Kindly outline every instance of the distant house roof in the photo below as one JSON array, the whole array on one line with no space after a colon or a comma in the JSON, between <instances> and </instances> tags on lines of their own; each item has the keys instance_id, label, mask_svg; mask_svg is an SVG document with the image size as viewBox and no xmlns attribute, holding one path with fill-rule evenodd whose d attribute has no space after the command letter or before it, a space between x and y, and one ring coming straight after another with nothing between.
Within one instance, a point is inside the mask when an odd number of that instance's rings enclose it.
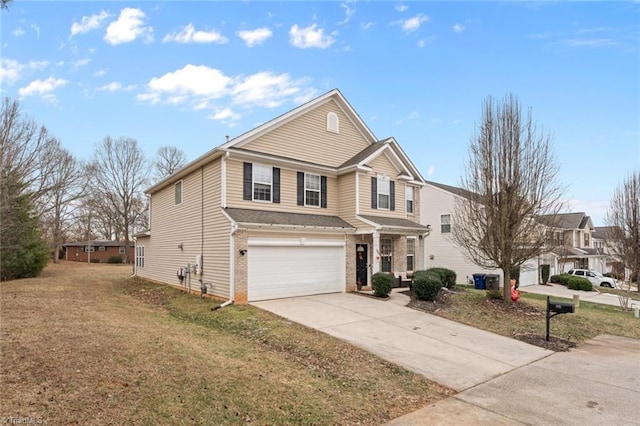
<instances>
[{"instance_id":1,"label":"distant house roof","mask_svg":"<svg viewBox=\"0 0 640 426\"><path fill-rule=\"evenodd\" d=\"M556 227L562 229L583 229L591 221L590 217L583 212L578 212L574 213L560 213L556 215L544 215L539 217L543 223L547 221L553 221Z\"/></svg>"},{"instance_id":2,"label":"distant house roof","mask_svg":"<svg viewBox=\"0 0 640 426\"><path fill-rule=\"evenodd\" d=\"M472 192L462 188L452 186L431 181L425 181L425 183L441 189L464 198L471 198L470 196Z\"/></svg>"},{"instance_id":3,"label":"distant house roof","mask_svg":"<svg viewBox=\"0 0 640 426\"><path fill-rule=\"evenodd\" d=\"M313 228L336 229L347 231L354 231L355 227L337 216L333 216L310 214L291 213L285 212L256 210L235 208L225 208L224 212L235 222L247 225L272 226L300 227L307 228Z\"/></svg>"},{"instance_id":4,"label":"distant house roof","mask_svg":"<svg viewBox=\"0 0 640 426\"><path fill-rule=\"evenodd\" d=\"M101 240L89 240L91 241L86 241L72 242L63 244L63 247L77 247L94 246L117 247L125 246L126 243L123 241ZM135 246L135 242L131 241L130 240L129 245L131 247Z\"/></svg>"},{"instance_id":5,"label":"distant house roof","mask_svg":"<svg viewBox=\"0 0 640 426\"><path fill-rule=\"evenodd\" d=\"M602 239L606 239L608 235L612 235L613 234L616 227L610 226L605 226L603 227L595 227L594 229L593 238Z\"/></svg>"}]
</instances>

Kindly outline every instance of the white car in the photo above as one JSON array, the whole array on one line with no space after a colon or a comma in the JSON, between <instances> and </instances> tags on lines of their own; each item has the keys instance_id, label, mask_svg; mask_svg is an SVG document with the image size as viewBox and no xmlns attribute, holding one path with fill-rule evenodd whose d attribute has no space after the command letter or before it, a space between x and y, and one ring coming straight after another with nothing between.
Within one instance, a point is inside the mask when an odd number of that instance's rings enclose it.
<instances>
[{"instance_id":1,"label":"white car","mask_svg":"<svg viewBox=\"0 0 640 426\"><path fill-rule=\"evenodd\" d=\"M583 277L588 279L593 285L597 286L613 288L617 288L617 280L609 277L605 277L599 272L587 269L572 269L567 272L568 274Z\"/></svg>"}]
</instances>

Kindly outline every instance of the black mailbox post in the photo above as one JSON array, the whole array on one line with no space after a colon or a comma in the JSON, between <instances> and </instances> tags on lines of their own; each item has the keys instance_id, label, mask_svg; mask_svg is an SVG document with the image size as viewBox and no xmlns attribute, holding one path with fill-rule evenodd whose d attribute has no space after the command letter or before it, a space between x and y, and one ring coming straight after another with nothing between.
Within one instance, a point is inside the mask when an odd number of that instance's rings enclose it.
<instances>
[{"instance_id":1,"label":"black mailbox post","mask_svg":"<svg viewBox=\"0 0 640 426\"><path fill-rule=\"evenodd\" d=\"M551 301L549 296L547 296L546 326L546 341L550 340L549 332L550 324L550 318L551 318L559 314L571 313L575 313L575 307L573 303L556 301Z\"/></svg>"}]
</instances>

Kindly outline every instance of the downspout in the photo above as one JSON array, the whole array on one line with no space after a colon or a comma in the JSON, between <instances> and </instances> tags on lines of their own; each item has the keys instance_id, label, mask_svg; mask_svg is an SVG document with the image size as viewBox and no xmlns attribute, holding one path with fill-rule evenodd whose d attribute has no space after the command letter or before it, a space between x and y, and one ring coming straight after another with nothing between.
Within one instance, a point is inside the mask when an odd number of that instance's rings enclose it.
<instances>
[{"instance_id":1,"label":"downspout","mask_svg":"<svg viewBox=\"0 0 640 426\"><path fill-rule=\"evenodd\" d=\"M199 277L199 281L201 293L201 298L206 292L206 286L203 280L203 267L204 259L203 255L204 245L204 175L203 166L200 167L201 173L201 236L200 259L200 265L196 264L197 273Z\"/></svg>"},{"instance_id":2,"label":"downspout","mask_svg":"<svg viewBox=\"0 0 640 426\"><path fill-rule=\"evenodd\" d=\"M230 241L229 245L230 249L229 256L230 254L230 265L229 296L229 300L217 306L212 307L211 310L214 311L230 305L234 303L234 296L235 288L234 284L235 280L235 259L234 261L235 245L234 236L237 230L237 225L234 221L231 227L231 231L229 235ZM226 152L221 161L221 207L222 209L226 208L226 160L229 156L229 152Z\"/></svg>"}]
</instances>

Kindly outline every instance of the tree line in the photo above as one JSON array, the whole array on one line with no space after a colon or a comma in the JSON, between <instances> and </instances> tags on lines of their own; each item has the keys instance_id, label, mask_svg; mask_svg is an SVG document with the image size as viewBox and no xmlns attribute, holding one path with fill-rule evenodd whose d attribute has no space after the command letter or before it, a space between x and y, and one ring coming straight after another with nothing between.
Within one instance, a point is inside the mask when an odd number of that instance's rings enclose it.
<instances>
[{"instance_id":1,"label":"tree line","mask_svg":"<svg viewBox=\"0 0 640 426\"><path fill-rule=\"evenodd\" d=\"M58 262L64 242L100 239L126 242L125 262L133 253L128 252L133 233L147 228L147 200L142 191L149 185L173 173L186 163L186 154L176 147L164 146L150 160L145 156L135 139L124 137L115 139L107 136L97 144L91 160L83 162L62 146L61 141L23 112L17 99L4 98L0 107L0 279L4 280L35 276L40 273L48 261Z\"/></svg>"}]
</instances>

